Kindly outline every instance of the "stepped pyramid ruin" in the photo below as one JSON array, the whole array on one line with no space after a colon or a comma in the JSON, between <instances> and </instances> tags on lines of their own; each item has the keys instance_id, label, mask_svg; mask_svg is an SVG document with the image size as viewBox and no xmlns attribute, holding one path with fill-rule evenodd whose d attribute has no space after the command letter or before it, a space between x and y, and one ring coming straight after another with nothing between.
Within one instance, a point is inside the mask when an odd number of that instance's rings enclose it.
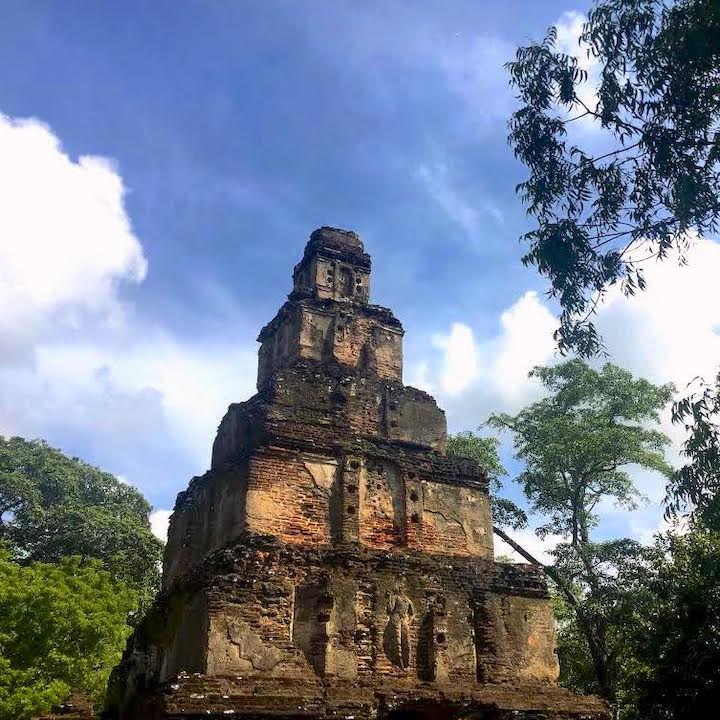
<instances>
[{"instance_id":1,"label":"stepped pyramid ruin","mask_svg":"<svg viewBox=\"0 0 720 720\"><path fill-rule=\"evenodd\" d=\"M446 457L446 417L429 394L402 384L402 326L390 310L369 303L371 261L356 233L323 227L313 232L293 276L293 289L274 319L259 332L258 393L246 402L231 405L221 423L213 447L211 469L177 496L165 553L162 592L129 641L124 657L112 676L104 715L109 718L342 718L352 720L371 718L608 718L606 707L597 699L579 697L559 688L553 616L544 576L536 566L495 563L487 478L473 462Z\"/></svg>"}]
</instances>

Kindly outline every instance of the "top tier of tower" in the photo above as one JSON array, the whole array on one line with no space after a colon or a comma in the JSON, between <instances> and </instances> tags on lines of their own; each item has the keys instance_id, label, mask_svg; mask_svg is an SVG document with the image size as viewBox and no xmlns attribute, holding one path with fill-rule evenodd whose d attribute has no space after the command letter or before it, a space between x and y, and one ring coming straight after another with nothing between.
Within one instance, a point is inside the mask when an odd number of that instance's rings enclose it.
<instances>
[{"instance_id":1,"label":"top tier of tower","mask_svg":"<svg viewBox=\"0 0 720 720\"><path fill-rule=\"evenodd\" d=\"M288 367L301 360L340 364L356 371L395 381L402 381L402 326L389 309L369 304L371 260L357 234L351 231L325 227L313 231L305 248L303 257L294 270L292 291L274 319L262 329L258 338L260 343L257 386L259 390L277 370Z\"/></svg>"},{"instance_id":2,"label":"top tier of tower","mask_svg":"<svg viewBox=\"0 0 720 720\"><path fill-rule=\"evenodd\" d=\"M345 302L367 304L369 300L371 261L370 257L364 250L362 242L355 232L323 226L312 233L306 246L302 260L295 266L293 274L294 289L289 299L309 298L330 299Z\"/></svg>"}]
</instances>

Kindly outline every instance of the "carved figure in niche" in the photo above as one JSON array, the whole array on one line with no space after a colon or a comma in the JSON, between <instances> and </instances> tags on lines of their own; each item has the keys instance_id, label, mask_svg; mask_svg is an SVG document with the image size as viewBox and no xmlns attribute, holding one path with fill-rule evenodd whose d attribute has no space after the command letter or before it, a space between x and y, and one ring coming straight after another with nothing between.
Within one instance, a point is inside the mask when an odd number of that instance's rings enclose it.
<instances>
[{"instance_id":1,"label":"carved figure in niche","mask_svg":"<svg viewBox=\"0 0 720 720\"><path fill-rule=\"evenodd\" d=\"M383 648L388 659L396 666L402 669L407 669L410 664L410 623L414 613L413 606L410 600L402 593L392 595L388 593L387 611L389 616L383 639Z\"/></svg>"}]
</instances>

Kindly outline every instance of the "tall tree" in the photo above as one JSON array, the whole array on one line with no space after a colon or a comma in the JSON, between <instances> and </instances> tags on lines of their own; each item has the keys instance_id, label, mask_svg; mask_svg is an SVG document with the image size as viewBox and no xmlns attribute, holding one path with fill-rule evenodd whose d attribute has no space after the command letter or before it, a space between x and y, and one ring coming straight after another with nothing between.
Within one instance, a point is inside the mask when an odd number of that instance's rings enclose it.
<instances>
[{"instance_id":1,"label":"tall tree","mask_svg":"<svg viewBox=\"0 0 720 720\"><path fill-rule=\"evenodd\" d=\"M597 523L597 510L600 503L608 501L627 508L634 508L640 497L627 468L634 465L655 471L666 477L673 473L663 454L670 439L652 426L659 421L659 413L670 400L673 390L671 385L656 386L608 363L599 372L577 358L553 367L537 367L530 374L540 379L550 394L514 415L501 414L490 416L489 425L509 430L513 436L517 458L525 464L518 479L533 509L548 520L538 528L539 535L558 534L566 539L554 551L555 562L546 570L574 612L591 656L597 691L614 704L617 700L617 649L615 627L623 602L620 569L635 566L642 557L641 548L633 541L594 542L590 533ZM538 561L500 532L520 552L533 562Z\"/></svg>"},{"instance_id":2,"label":"tall tree","mask_svg":"<svg viewBox=\"0 0 720 720\"><path fill-rule=\"evenodd\" d=\"M138 490L111 475L76 458L71 458L40 440L29 441L18 437L5 439L0 436L0 543L10 551L12 559L20 563L42 562L53 563L67 556L98 559L114 577L139 590L147 603L157 586L162 545L152 533L149 521L150 506Z\"/></svg>"},{"instance_id":3,"label":"tall tree","mask_svg":"<svg viewBox=\"0 0 720 720\"><path fill-rule=\"evenodd\" d=\"M628 295L645 288L643 269L650 260L666 260L674 249L682 259L696 234L717 233L720 216L720 3L716 0L599 0L587 16L575 54L558 51L556 28L551 28L544 40L518 49L515 61L507 65L521 105L511 117L509 143L531 174L517 189L536 225L523 237L530 247L523 261L550 279L550 293L560 301L562 312L557 338L561 351L575 350L589 356L601 350L601 340L592 322L593 313L608 288L620 282ZM668 510L671 515L686 509L720 525L717 500L720 471L720 378L674 407L674 421L685 425L690 435L683 449L689 461L668 486ZM598 132L591 135L572 132L578 123L591 123ZM591 78L578 57L586 54L597 68Z\"/></svg>"}]
</instances>

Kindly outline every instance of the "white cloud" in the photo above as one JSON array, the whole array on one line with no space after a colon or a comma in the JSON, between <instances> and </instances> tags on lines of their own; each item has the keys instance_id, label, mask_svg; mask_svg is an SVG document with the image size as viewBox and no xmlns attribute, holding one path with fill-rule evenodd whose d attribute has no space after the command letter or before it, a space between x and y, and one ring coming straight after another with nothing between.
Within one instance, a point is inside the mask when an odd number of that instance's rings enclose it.
<instances>
[{"instance_id":1,"label":"white cloud","mask_svg":"<svg viewBox=\"0 0 720 720\"><path fill-rule=\"evenodd\" d=\"M46 125L34 119L13 119L0 114L0 239L0 360L30 360L33 342L59 328L77 328L89 321L116 322L123 314L117 291L119 282L141 282L145 276L147 265L139 240L134 234L123 204L125 189L121 178L106 158L81 155L76 162L64 151L59 140Z\"/></svg>"},{"instance_id":2,"label":"white cloud","mask_svg":"<svg viewBox=\"0 0 720 720\"><path fill-rule=\"evenodd\" d=\"M118 338L105 338L103 343L88 341L56 341L35 345L36 362L33 369L0 368L0 386L4 386L4 403L9 426L24 435L31 428L44 428L55 419L67 429L80 434L91 432L96 443L102 437L108 442L131 442L133 437L141 437L144 444L154 436L165 439L167 453L180 451L187 462L189 472L200 472L208 467L211 447L216 428L229 403L250 396L254 388L256 357L253 349L210 343L195 346L182 343L161 329L138 327ZM178 485L184 484L186 478L177 478ZM140 480L136 471L131 476Z\"/></svg>"},{"instance_id":3,"label":"white cloud","mask_svg":"<svg viewBox=\"0 0 720 720\"><path fill-rule=\"evenodd\" d=\"M151 528L154 535L160 539L163 543L167 542L167 537L170 518L173 510L162 509L151 512L150 519Z\"/></svg>"},{"instance_id":4,"label":"white cloud","mask_svg":"<svg viewBox=\"0 0 720 720\"><path fill-rule=\"evenodd\" d=\"M558 321L540 301L535 291L528 291L500 315L498 332L494 336L478 338L469 324L454 322L449 333L439 333L433 336L432 345L441 352L434 365L426 362L422 366L422 373L411 368L410 376L421 380L425 389L437 393L441 404L447 408L451 426L460 429L477 426L492 411L515 411L538 396L540 391L537 381L528 377L528 372L536 365L551 362L555 353L555 344L552 336Z\"/></svg>"},{"instance_id":5,"label":"white cloud","mask_svg":"<svg viewBox=\"0 0 720 720\"><path fill-rule=\"evenodd\" d=\"M519 545L544 565L552 564L554 560L550 553L562 540L562 536L550 534L540 539L533 530L529 529L508 531L508 535ZM509 556L513 562L522 563L529 562L509 545L495 535L494 542L495 556Z\"/></svg>"},{"instance_id":6,"label":"white cloud","mask_svg":"<svg viewBox=\"0 0 720 720\"><path fill-rule=\"evenodd\" d=\"M610 354L609 360L655 383L674 382L680 396L687 392L686 385L699 375L711 381L720 367L720 310L715 290L720 272L720 244L707 239L696 239L689 253L687 266L669 259L646 266L647 290L632 297L625 297L618 288L613 288L599 309L596 321ZM439 356L426 358L417 376L428 390L436 393L441 405L446 408L450 429L455 430L477 427L492 411L515 412L540 396L542 389L526 375L534 365L559 362L552 335L558 321L534 292L527 292L501 314L499 331L492 336L477 336L469 324L458 319L448 332L436 335L432 342ZM640 491L650 499L650 506L633 514L606 504L600 507L603 522L615 534L629 533L645 541L660 528L665 482L658 474L633 467L629 470ZM676 465L681 463L680 449L684 432L670 423L669 407L662 418L662 428L673 440L667 458Z\"/></svg>"},{"instance_id":7,"label":"white cloud","mask_svg":"<svg viewBox=\"0 0 720 720\"><path fill-rule=\"evenodd\" d=\"M720 244L707 239L696 239L691 249L687 266L669 259L646 266L647 290L632 297L625 297L617 287L612 289L598 311L596 323L605 340L611 361L657 383L674 382L681 394L698 374L712 380L720 364L720 307L715 298L716 279L720 274ZM449 332L433 335L433 347L440 352L439 362L424 361L422 377L425 386L437 392L452 414L458 401L464 402L470 394L476 407L485 408L489 398L498 404L491 409L514 411L538 395L537 385L526 376L534 365L559 361L552 335L559 322L534 291L528 291L501 314L498 333L478 338L470 325L460 320L453 323Z\"/></svg>"},{"instance_id":8,"label":"white cloud","mask_svg":"<svg viewBox=\"0 0 720 720\"><path fill-rule=\"evenodd\" d=\"M720 363L720 306L717 302L716 285L720 270L720 244L707 239L695 239L688 256L688 266L680 265L673 257L646 266L647 290L631 298L624 297L618 287L613 288L600 310L597 323L616 362L657 382L674 381L681 391L696 375L704 375L708 380L714 376Z\"/></svg>"},{"instance_id":9,"label":"white cloud","mask_svg":"<svg viewBox=\"0 0 720 720\"><path fill-rule=\"evenodd\" d=\"M157 323L143 322L125 308L121 296L123 284L142 282L148 270L141 243L134 233L123 203L124 182L110 159L86 156L73 161L50 128L35 119L19 120L0 115L0 388L0 433L42 438L107 469L133 479L145 493L165 499L186 484L189 474L207 469L215 430L230 401L242 400L253 392L256 361L254 342L183 340ZM237 308L222 309L237 318Z\"/></svg>"},{"instance_id":10,"label":"white cloud","mask_svg":"<svg viewBox=\"0 0 720 720\"><path fill-rule=\"evenodd\" d=\"M474 336L471 328L461 323L454 323L449 335L436 335L433 339L433 345L443 351L444 355L442 371L440 377L440 384L443 391L449 395L454 396L462 392L476 379L478 371L478 363Z\"/></svg>"}]
</instances>

